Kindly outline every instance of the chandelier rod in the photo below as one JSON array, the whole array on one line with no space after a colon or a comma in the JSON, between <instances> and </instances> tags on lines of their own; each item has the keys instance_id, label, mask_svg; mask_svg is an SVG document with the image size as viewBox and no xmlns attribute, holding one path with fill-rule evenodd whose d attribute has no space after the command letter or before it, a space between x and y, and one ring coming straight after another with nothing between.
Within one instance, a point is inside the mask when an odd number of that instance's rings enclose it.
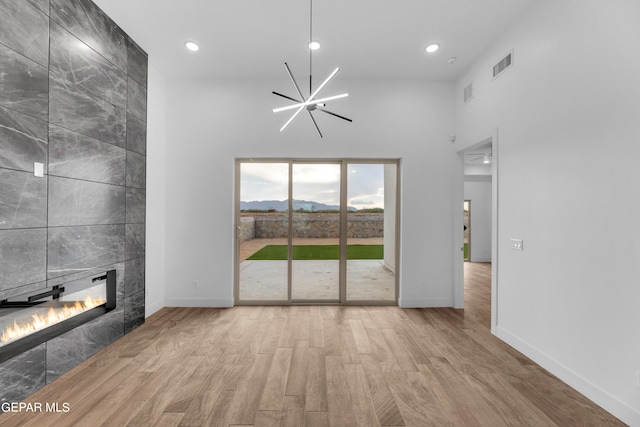
<instances>
[{"instance_id":1,"label":"chandelier rod","mask_svg":"<svg viewBox=\"0 0 640 427\"><path fill-rule=\"evenodd\" d=\"M313 40L312 38L313 20L313 0L310 0L310 13L309 26L310 30L309 34L309 46L308 44L309 52L309 74L310 72L309 81L309 94L313 93L312 92L312 55L313 49L311 49L311 44Z\"/></svg>"}]
</instances>

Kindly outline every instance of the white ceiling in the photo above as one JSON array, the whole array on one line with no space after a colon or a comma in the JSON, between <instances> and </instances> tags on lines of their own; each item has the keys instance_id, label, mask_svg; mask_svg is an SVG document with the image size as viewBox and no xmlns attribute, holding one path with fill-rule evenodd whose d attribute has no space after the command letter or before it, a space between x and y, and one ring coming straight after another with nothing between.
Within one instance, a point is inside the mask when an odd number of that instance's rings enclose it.
<instances>
[{"instance_id":1,"label":"white ceiling","mask_svg":"<svg viewBox=\"0 0 640 427\"><path fill-rule=\"evenodd\" d=\"M313 74L322 80L338 65L341 69L339 77L343 79L411 79L452 80L461 76L471 63L535 0L314 0L313 37L323 45L313 56ZM93 0L150 54L152 63L166 76L199 77L267 77L286 78L283 62L289 62L295 76L308 74L309 64L309 0ZM183 44L187 40L197 41L202 49L197 53L187 52ZM429 55L424 50L427 45L435 42L442 46L438 52ZM458 60L450 65L447 60L454 55Z\"/></svg>"}]
</instances>

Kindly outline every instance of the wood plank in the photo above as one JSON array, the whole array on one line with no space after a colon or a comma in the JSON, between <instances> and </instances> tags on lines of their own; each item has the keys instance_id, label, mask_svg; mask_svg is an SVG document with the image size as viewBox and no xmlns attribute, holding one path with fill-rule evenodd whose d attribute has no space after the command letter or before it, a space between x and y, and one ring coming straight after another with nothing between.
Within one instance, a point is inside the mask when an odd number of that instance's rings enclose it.
<instances>
[{"instance_id":1,"label":"wood plank","mask_svg":"<svg viewBox=\"0 0 640 427\"><path fill-rule=\"evenodd\" d=\"M377 418L364 372L361 364L345 364L344 367L346 384L348 385L352 409L357 422L356 426L365 427L380 426L380 422Z\"/></svg>"},{"instance_id":2,"label":"wood plank","mask_svg":"<svg viewBox=\"0 0 640 427\"><path fill-rule=\"evenodd\" d=\"M181 420L184 414L180 413L164 413L159 417L153 425L156 427L178 427Z\"/></svg>"},{"instance_id":3,"label":"wood plank","mask_svg":"<svg viewBox=\"0 0 640 427\"><path fill-rule=\"evenodd\" d=\"M376 415L381 425L386 426L405 426L404 421L377 361L372 355L362 356L362 364Z\"/></svg>"},{"instance_id":4,"label":"wood plank","mask_svg":"<svg viewBox=\"0 0 640 427\"><path fill-rule=\"evenodd\" d=\"M357 350L360 355L368 355L373 353L373 347L370 342L363 323L361 319L350 319L349 321L351 329L355 342Z\"/></svg>"},{"instance_id":5,"label":"wood plank","mask_svg":"<svg viewBox=\"0 0 640 427\"><path fill-rule=\"evenodd\" d=\"M330 426L328 414L327 412L305 412L305 422L304 427L328 427Z\"/></svg>"},{"instance_id":6,"label":"wood plank","mask_svg":"<svg viewBox=\"0 0 640 427\"><path fill-rule=\"evenodd\" d=\"M309 348L324 348L323 320L322 315L317 315L311 314L310 319Z\"/></svg>"},{"instance_id":7,"label":"wood plank","mask_svg":"<svg viewBox=\"0 0 640 427\"><path fill-rule=\"evenodd\" d=\"M309 353L309 341L296 341L293 350L286 388L285 395L289 396L291 395L304 396L306 391L306 385L307 381Z\"/></svg>"},{"instance_id":8,"label":"wood plank","mask_svg":"<svg viewBox=\"0 0 640 427\"><path fill-rule=\"evenodd\" d=\"M142 426L155 423L156 419L160 417L171 402L177 392L185 381L195 372L202 362L202 357L195 356L184 359L181 364L177 365L176 372L178 369L185 375L179 381L171 381L171 375L168 375L169 379L154 393L138 411L136 416L127 424L130 426Z\"/></svg>"},{"instance_id":9,"label":"wood plank","mask_svg":"<svg viewBox=\"0 0 640 427\"><path fill-rule=\"evenodd\" d=\"M254 427L279 427L281 418L281 411L259 411L254 421Z\"/></svg>"},{"instance_id":10,"label":"wood plank","mask_svg":"<svg viewBox=\"0 0 640 427\"><path fill-rule=\"evenodd\" d=\"M278 411L282 409L291 360L293 348L276 348L270 368L264 390L259 406L259 411Z\"/></svg>"},{"instance_id":11,"label":"wood plank","mask_svg":"<svg viewBox=\"0 0 640 427\"><path fill-rule=\"evenodd\" d=\"M353 412L353 408L344 370L341 356L326 356L325 363L327 374L327 401L329 421L331 426L352 426L356 425L356 420Z\"/></svg>"},{"instance_id":12,"label":"wood plank","mask_svg":"<svg viewBox=\"0 0 640 427\"><path fill-rule=\"evenodd\" d=\"M314 411L323 412L327 411L327 390L325 360L323 350L319 348L309 348L309 354L307 379L306 388L305 411Z\"/></svg>"},{"instance_id":13,"label":"wood plank","mask_svg":"<svg viewBox=\"0 0 640 427\"><path fill-rule=\"evenodd\" d=\"M237 415L232 418L232 422L239 424L252 424L258 411L259 406L268 376L270 367L273 361L273 354L258 354L249 374L243 384L238 388L237 399L239 399L239 411Z\"/></svg>"},{"instance_id":14,"label":"wood plank","mask_svg":"<svg viewBox=\"0 0 640 427\"><path fill-rule=\"evenodd\" d=\"M284 403L284 407L282 412L281 423L281 427L297 427L304 426L305 418L305 401L304 396L285 396Z\"/></svg>"},{"instance_id":15,"label":"wood plank","mask_svg":"<svg viewBox=\"0 0 640 427\"><path fill-rule=\"evenodd\" d=\"M413 372L418 371L414 360L410 353L407 352L398 336L395 329L383 329L382 333L389 347L401 369L406 372Z\"/></svg>"}]
</instances>

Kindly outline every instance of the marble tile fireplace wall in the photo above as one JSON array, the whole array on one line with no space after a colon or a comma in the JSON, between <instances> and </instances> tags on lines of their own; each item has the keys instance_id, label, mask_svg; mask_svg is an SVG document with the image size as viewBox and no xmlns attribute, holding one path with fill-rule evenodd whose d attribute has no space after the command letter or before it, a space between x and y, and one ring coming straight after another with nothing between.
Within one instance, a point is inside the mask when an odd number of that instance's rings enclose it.
<instances>
[{"instance_id":1,"label":"marble tile fireplace wall","mask_svg":"<svg viewBox=\"0 0 640 427\"><path fill-rule=\"evenodd\" d=\"M84 278L111 269L117 269L117 309L2 363L0 367L0 401L19 401L144 322L146 133L147 54L90 0L0 0L0 299ZM34 163L43 164L43 177L34 176Z\"/></svg>"}]
</instances>

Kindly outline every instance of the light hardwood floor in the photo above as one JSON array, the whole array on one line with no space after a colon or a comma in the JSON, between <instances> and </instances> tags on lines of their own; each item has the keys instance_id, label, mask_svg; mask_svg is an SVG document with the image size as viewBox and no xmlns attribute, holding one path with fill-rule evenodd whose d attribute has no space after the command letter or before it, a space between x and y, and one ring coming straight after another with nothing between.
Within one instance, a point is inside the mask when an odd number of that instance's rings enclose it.
<instances>
[{"instance_id":1,"label":"light hardwood floor","mask_svg":"<svg viewBox=\"0 0 640 427\"><path fill-rule=\"evenodd\" d=\"M434 426L494 426L517 425L542 426L603 426L624 424L489 333L490 264L466 264L466 309L402 309L395 307L341 307L337 306L239 307L229 309L165 308L149 318L145 324L31 396L26 402L66 402L71 407L69 413L7 414L0 416L0 426L119 426L132 425L177 426Z\"/></svg>"}]
</instances>

